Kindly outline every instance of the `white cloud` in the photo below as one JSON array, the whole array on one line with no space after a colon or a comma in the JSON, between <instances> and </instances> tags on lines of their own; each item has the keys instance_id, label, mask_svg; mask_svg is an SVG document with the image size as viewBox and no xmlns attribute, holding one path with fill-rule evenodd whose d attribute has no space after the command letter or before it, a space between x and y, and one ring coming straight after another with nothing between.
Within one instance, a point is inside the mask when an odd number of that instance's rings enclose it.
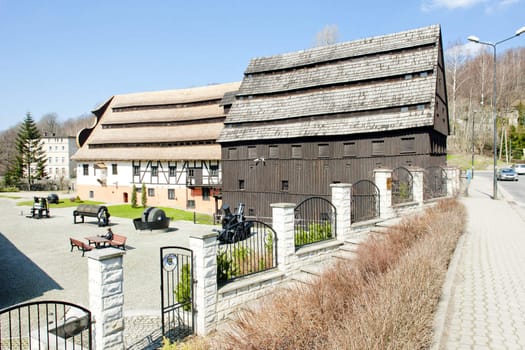
<instances>
[{"instance_id":1,"label":"white cloud","mask_svg":"<svg viewBox=\"0 0 525 350\"><path fill-rule=\"evenodd\" d=\"M457 57L463 56L466 57L471 57L476 56L482 51L487 49L486 45L482 45L469 41L464 44L458 44L448 48L445 50L444 54L446 58Z\"/></svg>"},{"instance_id":2,"label":"white cloud","mask_svg":"<svg viewBox=\"0 0 525 350\"><path fill-rule=\"evenodd\" d=\"M523 0L422 0L421 5L421 10L425 12L429 12L441 8L445 8L449 10L454 10L456 9L473 7L479 5L483 5L486 13L492 13L513 5L522 1Z\"/></svg>"},{"instance_id":3,"label":"white cloud","mask_svg":"<svg viewBox=\"0 0 525 350\"><path fill-rule=\"evenodd\" d=\"M477 5L482 3L486 3L488 0L423 0L421 7L422 11L431 11L438 8L445 8L453 10L459 8L465 8ZM502 0L505 1L518 1L516 0Z\"/></svg>"}]
</instances>

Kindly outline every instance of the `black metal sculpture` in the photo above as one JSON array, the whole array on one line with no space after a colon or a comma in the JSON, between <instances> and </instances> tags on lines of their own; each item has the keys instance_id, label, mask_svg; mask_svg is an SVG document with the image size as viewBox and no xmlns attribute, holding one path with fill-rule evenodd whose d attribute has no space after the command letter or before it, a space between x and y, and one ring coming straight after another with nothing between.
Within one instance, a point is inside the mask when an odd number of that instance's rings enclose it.
<instances>
[{"instance_id":1,"label":"black metal sculpture","mask_svg":"<svg viewBox=\"0 0 525 350\"><path fill-rule=\"evenodd\" d=\"M136 230L145 230L168 229L169 227L170 218L166 216L165 212L162 209L154 207L150 207L145 209L143 213L141 218L132 219Z\"/></svg>"},{"instance_id":2,"label":"black metal sculpture","mask_svg":"<svg viewBox=\"0 0 525 350\"><path fill-rule=\"evenodd\" d=\"M232 214L229 205L224 204L222 207L223 215L221 222L222 224L222 230L216 230L219 234L217 238L221 244L233 243L244 240L250 237L251 233L251 228L253 225L253 223L245 220L244 213L245 204L239 202L239 205L236 214Z\"/></svg>"},{"instance_id":3,"label":"black metal sculpture","mask_svg":"<svg viewBox=\"0 0 525 350\"><path fill-rule=\"evenodd\" d=\"M49 218L50 216L48 204L47 199L44 197L34 197L33 205L30 212L31 212L30 218L41 218L45 217Z\"/></svg>"}]
</instances>

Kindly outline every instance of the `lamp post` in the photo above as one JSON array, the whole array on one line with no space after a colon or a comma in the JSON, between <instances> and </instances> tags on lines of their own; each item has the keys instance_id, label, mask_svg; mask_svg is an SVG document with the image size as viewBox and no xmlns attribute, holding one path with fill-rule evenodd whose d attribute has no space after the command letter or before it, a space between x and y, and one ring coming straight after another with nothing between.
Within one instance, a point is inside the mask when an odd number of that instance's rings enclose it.
<instances>
[{"instance_id":1,"label":"lamp post","mask_svg":"<svg viewBox=\"0 0 525 350\"><path fill-rule=\"evenodd\" d=\"M497 115L496 117L497 111L496 107L497 97L496 95L497 91L496 67L497 59L496 49L498 45L520 35L525 32L525 26L517 30L514 35L494 43L490 42L481 41L478 37L474 36L469 36L468 39L469 41L484 45L491 46L493 49L493 60L494 64L493 77L493 199L496 200L497 198Z\"/></svg>"}]
</instances>

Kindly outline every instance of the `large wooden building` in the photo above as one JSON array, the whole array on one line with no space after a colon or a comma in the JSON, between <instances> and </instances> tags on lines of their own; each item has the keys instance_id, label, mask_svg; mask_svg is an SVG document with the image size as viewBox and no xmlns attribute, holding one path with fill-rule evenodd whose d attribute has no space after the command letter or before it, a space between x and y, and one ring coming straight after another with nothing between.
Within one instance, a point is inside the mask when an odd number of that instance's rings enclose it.
<instances>
[{"instance_id":1,"label":"large wooden building","mask_svg":"<svg viewBox=\"0 0 525 350\"><path fill-rule=\"evenodd\" d=\"M140 191L142 184L146 186L148 206L168 206L212 214L217 210L221 184L221 149L216 140L220 133L229 105L222 100L227 93L239 89L240 82L185 89L117 95L112 97L93 111L97 119L94 127L81 130L77 137L80 148L72 158L77 162L77 192L81 198L120 203L130 202L133 184ZM141 197L139 193L138 198L139 204Z\"/></svg>"},{"instance_id":2,"label":"large wooden building","mask_svg":"<svg viewBox=\"0 0 525 350\"><path fill-rule=\"evenodd\" d=\"M235 208L239 202L246 203L247 215L270 216L270 203L283 202L297 202L309 196L329 196L331 183L353 183L362 179L373 180L373 170L379 168L444 166L446 162L446 143L449 127L441 31L438 25L418 29L268 57L255 58L250 61L218 141L222 146L223 202Z\"/></svg>"}]
</instances>

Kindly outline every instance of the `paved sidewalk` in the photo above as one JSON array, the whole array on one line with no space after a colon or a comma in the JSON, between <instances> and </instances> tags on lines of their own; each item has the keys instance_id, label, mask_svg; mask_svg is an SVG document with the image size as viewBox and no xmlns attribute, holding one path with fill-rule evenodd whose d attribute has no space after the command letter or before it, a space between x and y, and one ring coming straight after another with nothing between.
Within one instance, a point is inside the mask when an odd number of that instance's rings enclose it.
<instances>
[{"instance_id":1,"label":"paved sidewalk","mask_svg":"<svg viewBox=\"0 0 525 350\"><path fill-rule=\"evenodd\" d=\"M435 349L525 349L525 222L522 208L518 207L499 185L499 200L492 200L492 180L477 175L470 185L468 196L460 198L468 210L467 231L460 240L448 273L443 296L436 320Z\"/></svg>"}]
</instances>

